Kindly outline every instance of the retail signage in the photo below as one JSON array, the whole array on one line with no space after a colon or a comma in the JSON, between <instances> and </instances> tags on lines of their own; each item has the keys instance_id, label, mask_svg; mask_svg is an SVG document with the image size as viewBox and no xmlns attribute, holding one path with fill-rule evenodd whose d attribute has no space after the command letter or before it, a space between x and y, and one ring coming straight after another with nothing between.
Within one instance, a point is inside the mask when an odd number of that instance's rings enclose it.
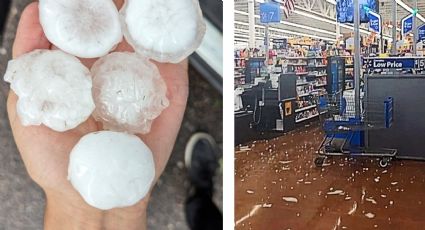
<instances>
[{"instance_id":1,"label":"retail signage","mask_svg":"<svg viewBox=\"0 0 425 230\"><path fill-rule=\"evenodd\" d=\"M272 23L280 23L281 19L280 10L280 5L276 3L260 3L260 22L265 24Z\"/></svg>"},{"instance_id":2,"label":"retail signage","mask_svg":"<svg viewBox=\"0 0 425 230\"><path fill-rule=\"evenodd\" d=\"M287 47L287 39L285 38L281 39L273 39L273 48L276 49L286 49Z\"/></svg>"},{"instance_id":3,"label":"retail signage","mask_svg":"<svg viewBox=\"0 0 425 230\"><path fill-rule=\"evenodd\" d=\"M425 24L419 27L418 28L418 34L417 32L418 36L418 41L424 41L425 39Z\"/></svg>"},{"instance_id":4,"label":"retail signage","mask_svg":"<svg viewBox=\"0 0 425 230\"><path fill-rule=\"evenodd\" d=\"M413 14L411 14L402 19L402 36L404 36L408 33L412 31L413 27Z\"/></svg>"},{"instance_id":5,"label":"retail signage","mask_svg":"<svg viewBox=\"0 0 425 230\"><path fill-rule=\"evenodd\" d=\"M365 69L424 69L425 67L425 58L364 58L363 61L363 65Z\"/></svg>"},{"instance_id":6,"label":"retail signage","mask_svg":"<svg viewBox=\"0 0 425 230\"><path fill-rule=\"evenodd\" d=\"M354 0L336 0L336 5L337 21L341 23L353 23L354 21ZM360 0L358 1L359 5L360 21L362 23L368 23L370 19L368 12L371 11L379 12L378 7L379 9L379 5L377 0Z\"/></svg>"},{"instance_id":7,"label":"retail signage","mask_svg":"<svg viewBox=\"0 0 425 230\"><path fill-rule=\"evenodd\" d=\"M381 16L379 14L372 11L369 11L369 27L370 29L378 34L382 33L381 32Z\"/></svg>"}]
</instances>

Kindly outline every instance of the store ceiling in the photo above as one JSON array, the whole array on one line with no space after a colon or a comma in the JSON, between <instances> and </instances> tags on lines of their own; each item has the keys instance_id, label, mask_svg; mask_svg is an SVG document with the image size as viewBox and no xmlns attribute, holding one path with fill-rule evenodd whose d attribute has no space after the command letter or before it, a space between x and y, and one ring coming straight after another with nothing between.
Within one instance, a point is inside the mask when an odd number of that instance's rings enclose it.
<instances>
[{"instance_id":1,"label":"store ceiling","mask_svg":"<svg viewBox=\"0 0 425 230\"><path fill-rule=\"evenodd\" d=\"M335 0L295 0L296 10L287 18L282 17L282 22L278 24L273 24L270 28L270 38L278 37L307 36L331 41L335 40L336 34ZM248 23L248 0L235 0L235 41L245 43L248 41L248 35L249 28ZM383 22L390 22L392 19L392 0L379 0L379 11L382 16ZM402 18L410 14L406 9L402 7L403 3L408 7L415 8L415 0L397 0L400 4L397 5L397 21L400 22ZM256 32L257 40L262 40L264 36L264 28L259 21L259 4L265 0L255 0L256 28ZM419 14L425 17L425 1L418 0L418 4ZM349 33L354 30L350 24L341 25L340 33ZM362 24L362 34L368 34L367 24ZM389 39L390 37L390 28L384 29L384 36ZM424 24L424 21L418 20L418 25Z\"/></svg>"}]
</instances>

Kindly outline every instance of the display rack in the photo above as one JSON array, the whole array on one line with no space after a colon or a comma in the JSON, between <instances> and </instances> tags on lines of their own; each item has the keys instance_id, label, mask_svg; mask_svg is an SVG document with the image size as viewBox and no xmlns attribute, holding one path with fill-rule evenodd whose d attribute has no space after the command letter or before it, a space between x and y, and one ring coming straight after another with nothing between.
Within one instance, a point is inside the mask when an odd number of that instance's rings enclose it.
<instances>
[{"instance_id":1,"label":"display rack","mask_svg":"<svg viewBox=\"0 0 425 230\"><path fill-rule=\"evenodd\" d=\"M241 85L245 84L245 69L246 61L249 59L245 58L235 58L234 76L234 84L237 85Z\"/></svg>"},{"instance_id":2,"label":"display rack","mask_svg":"<svg viewBox=\"0 0 425 230\"><path fill-rule=\"evenodd\" d=\"M235 50L234 53L234 85L243 85L246 83L245 74L245 69L249 55L249 50L247 49L241 49L239 50Z\"/></svg>"},{"instance_id":3,"label":"display rack","mask_svg":"<svg viewBox=\"0 0 425 230\"><path fill-rule=\"evenodd\" d=\"M317 117L319 114L316 103L317 97L325 92L327 71L326 69L327 65L326 57L326 53L314 51L309 51L304 53L304 56L292 56L284 57L286 63L285 63L288 72L294 72L298 77L296 86L297 96L295 114L296 112L296 123L300 123Z\"/></svg>"},{"instance_id":4,"label":"display rack","mask_svg":"<svg viewBox=\"0 0 425 230\"><path fill-rule=\"evenodd\" d=\"M346 56L340 56L345 58L345 90L349 90L354 89L354 63L353 56L349 55L344 55Z\"/></svg>"}]
</instances>

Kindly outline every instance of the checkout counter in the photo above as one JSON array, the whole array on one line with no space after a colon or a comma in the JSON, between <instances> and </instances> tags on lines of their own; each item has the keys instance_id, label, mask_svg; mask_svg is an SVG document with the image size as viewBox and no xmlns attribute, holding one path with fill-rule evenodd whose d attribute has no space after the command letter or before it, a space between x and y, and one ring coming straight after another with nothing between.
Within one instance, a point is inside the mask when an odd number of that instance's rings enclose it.
<instances>
[{"instance_id":1,"label":"checkout counter","mask_svg":"<svg viewBox=\"0 0 425 230\"><path fill-rule=\"evenodd\" d=\"M235 145L240 144L248 141L279 136L286 132L293 130L295 127L295 118L296 84L297 76L294 74L282 74L279 76L277 88L273 86L270 80L258 81L253 85L248 85L244 87L243 92L240 96L242 100L242 109L235 112Z\"/></svg>"}]
</instances>

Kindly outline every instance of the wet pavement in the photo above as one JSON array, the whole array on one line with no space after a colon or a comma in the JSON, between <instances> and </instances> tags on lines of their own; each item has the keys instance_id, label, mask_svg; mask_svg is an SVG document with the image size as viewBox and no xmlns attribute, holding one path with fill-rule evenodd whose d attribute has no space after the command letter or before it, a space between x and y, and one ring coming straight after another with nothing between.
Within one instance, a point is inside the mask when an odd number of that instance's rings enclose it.
<instances>
[{"instance_id":1,"label":"wet pavement","mask_svg":"<svg viewBox=\"0 0 425 230\"><path fill-rule=\"evenodd\" d=\"M236 229L289 229L294 230L301 229L316 230L331 229L425 229L425 162L417 161L394 161L386 168L379 168L377 159L369 158L362 158L338 157L328 158L322 168L318 168L313 164L317 149L323 137L319 124L314 124L278 138L251 142L236 148L235 159L235 219Z\"/></svg>"}]
</instances>

